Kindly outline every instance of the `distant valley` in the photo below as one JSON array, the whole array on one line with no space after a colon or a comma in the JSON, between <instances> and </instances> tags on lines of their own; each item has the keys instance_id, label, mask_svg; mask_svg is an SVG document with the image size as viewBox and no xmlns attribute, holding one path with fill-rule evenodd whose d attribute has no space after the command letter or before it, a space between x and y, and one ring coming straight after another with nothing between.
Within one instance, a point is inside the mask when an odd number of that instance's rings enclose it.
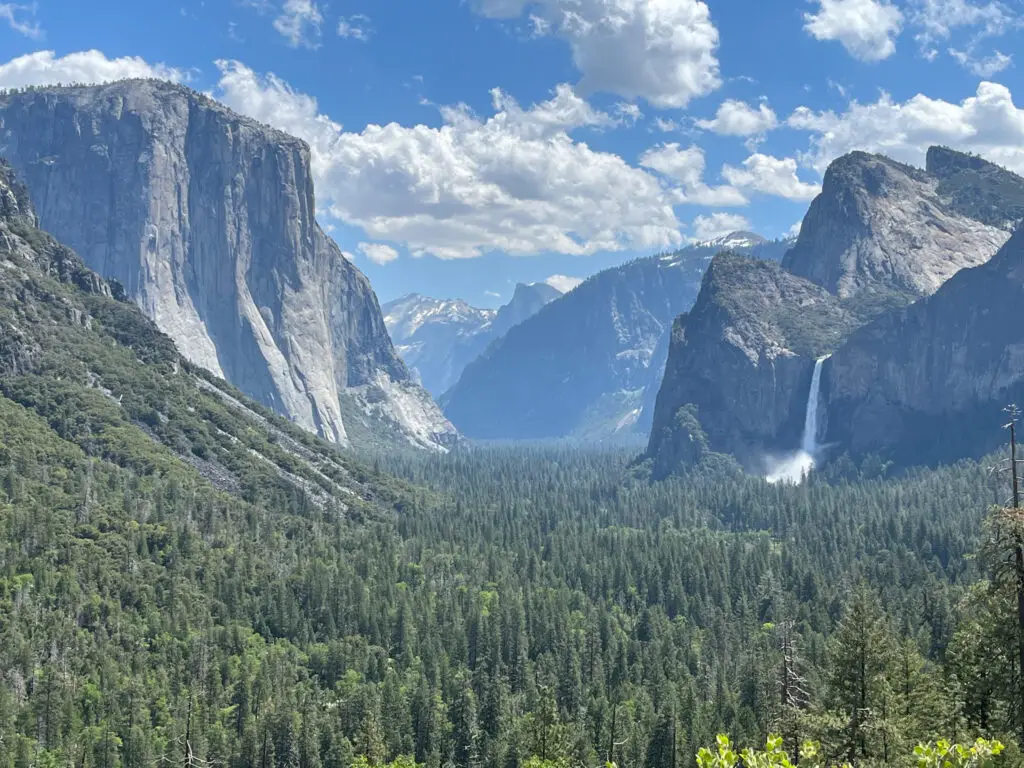
<instances>
[{"instance_id":1,"label":"distant valley","mask_svg":"<svg viewBox=\"0 0 1024 768\"><path fill-rule=\"evenodd\" d=\"M711 241L695 243L676 252L635 259L623 265L597 273L568 294L552 302L489 345L484 353L466 367L458 381L441 398L442 408L457 428L470 439L606 439L647 433L651 410L668 352L668 334L675 316L691 307L710 259L723 249L748 254L757 259L779 260L791 242L769 241L753 233L737 232Z\"/></svg>"}]
</instances>

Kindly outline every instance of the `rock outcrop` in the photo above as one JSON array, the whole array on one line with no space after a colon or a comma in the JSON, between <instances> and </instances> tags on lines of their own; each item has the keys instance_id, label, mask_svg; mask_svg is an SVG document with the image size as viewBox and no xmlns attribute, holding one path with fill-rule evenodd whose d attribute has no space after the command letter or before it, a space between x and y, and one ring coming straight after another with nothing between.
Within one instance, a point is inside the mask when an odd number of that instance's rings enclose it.
<instances>
[{"instance_id":1,"label":"rock outcrop","mask_svg":"<svg viewBox=\"0 0 1024 768\"><path fill-rule=\"evenodd\" d=\"M575 438L588 440L638 435L637 425L648 423L644 409L661 380L668 349L667 339L674 317L691 307L710 259L726 241L750 253L778 255L780 245L749 233L736 233L720 240L696 244L677 252L639 259L594 275L571 292L549 304L495 342L465 370L458 383L441 398L447 416L469 437L499 439Z\"/></svg>"},{"instance_id":2,"label":"rock outcrop","mask_svg":"<svg viewBox=\"0 0 1024 768\"><path fill-rule=\"evenodd\" d=\"M478 309L458 299L439 299L413 294L389 302L382 307L385 323L398 352L426 389L435 396L440 396L458 381L464 368L484 351L490 343L538 311L546 304L562 295L561 291L544 283L525 284L519 283L510 302L497 310Z\"/></svg>"},{"instance_id":3,"label":"rock outcrop","mask_svg":"<svg viewBox=\"0 0 1024 768\"><path fill-rule=\"evenodd\" d=\"M26 181L43 226L77 251L91 269L117 281L190 360L229 380L245 393L334 442L347 444L353 428L361 434L392 432L417 445L435 447L453 438L454 430L426 393L415 384L391 345L377 301L368 282L317 225L308 147L301 141L236 114L208 98L183 87L156 81L126 81L103 86L35 89L0 96L0 149Z\"/></svg>"},{"instance_id":4,"label":"rock outcrop","mask_svg":"<svg viewBox=\"0 0 1024 768\"><path fill-rule=\"evenodd\" d=\"M950 286L961 284L960 275L987 274L987 263L1005 242L1024 211L1024 179L980 159L939 147L928 152L928 169L918 170L879 156L856 152L835 161L827 171L822 193L810 206L796 245L783 257L781 269L728 257L715 259L692 311L677 321L666 371L658 397L647 455L661 475L692 463L695 447L734 454L749 470L760 471L768 454L798 449L808 389L816 357L841 349L824 368L824 411L830 443L860 451L897 445L920 413L935 413L910 397L912 391L929 400L940 393L926 391L925 379L939 377L947 406L962 409L966 398L991 398L992 391L966 393L966 380L983 389L984 377L972 369L983 362L967 351L953 327L911 333L916 317ZM1017 361L1010 346L1005 370L982 365L1002 387ZM958 322L980 327L985 297L976 295L978 318L953 313ZM924 351L930 333L955 345L944 351ZM915 348L919 356L905 370L886 356L912 355ZM978 336L979 349L988 349L988 343Z\"/></svg>"},{"instance_id":5,"label":"rock outcrop","mask_svg":"<svg viewBox=\"0 0 1024 768\"><path fill-rule=\"evenodd\" d=\"M928 170L915 169L878 155L855 152L836 160L826 171L822 192L811 204L795 246L786 255L782 264L792 273L806 278L844 299L891 295L905 297L905 303L932 293L960 269L985 263L1009 237L1013 216L997 215L983 204L995 182L987 179L990 174L1006 187L1024 194L1024 179L980 159L947 150L932 149ZM978 170L954 170L967 162L980 166ZM982 204L969 205L967 199L982 197Z\"/></svg>"},{"instance_id":6,"label":"rock outcrop","mask_svg":"<svg viewBox=\"0 0 1024 768\"><path fill-rule=\"evenodd\" d=\"M985 454L1006 440L999 427L1005 420L1001 408L1012 402L1024 403L1024 230L1020 230L987 264L959 272L933 295L902 310L882 316L854 333L836 352L828 367L828 441L836 442L856 454L877 453L900 464L928 463Z\"/></svg>"},{"instance_id":7,"label":"rock outcrop","mask_svg":"<svg viewBox=\"0 0 1024 768\"><path fill-rule=\"evenodd\" d=\"M816 358L833 349L856 325L856 319L834 295L811 282L788 273L777 264L725 253L716 256L707 271L696 305L675 321L665 374L656 402L647 454L655 460L657 475L667 474L692 462L694 446L735 456L753 470L764 455L797 445L803 424L806 395Z\"/></svg>"}]
</instances>

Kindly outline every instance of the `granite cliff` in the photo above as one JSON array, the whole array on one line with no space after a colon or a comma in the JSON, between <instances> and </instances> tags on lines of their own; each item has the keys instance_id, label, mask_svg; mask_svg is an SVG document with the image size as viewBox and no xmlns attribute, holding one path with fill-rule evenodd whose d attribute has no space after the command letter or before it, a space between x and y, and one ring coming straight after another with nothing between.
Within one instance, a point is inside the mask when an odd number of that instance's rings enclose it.
<instances>
[{"instance_id":1,"label":"granite cliff","mask_svg":"<svg viewBox=\"0 0 1024 768\"><path fill-rule=\"evenodd\" d=\"M1024 230L1019 230L989 263L959 272L930 297L883 316L860 329L839 347L829 364L827 381L828 423L826 439L846 447L854 454L877 453L900 464L929 463L985 454L999 446L1005 438L998 426L1005 420L1000 410L1010 402L1024 403L1024 326L1020 320L1024 301Z\"/></svg>"},{"instance_id":2,"label":"granite cliff","mask_svg":"<svg viewBox=\"0 0 1024 768\"><path fill-rule=\"evenodd\" d=\"M882 156L855 152L836 160L826 172L821 194L811 203L795 246L784 256L783 265L794 274L807 278L843 299L882 294L902 295L909 300L930 294L960 269L986 262L1009 237L1012 215L997 216L966 203L966 199L985 195L991 188L986 172L1005 178L1006 186L1024 192L1024 180L983 160L973 159L982 166L976 171L955 171L954 167L972 160L969 156L933 147L925 170L909 167Z\"/></svg>"},{"instance_id":3,"label":"granite cliff","mask_svg":"<svg viewBox=\"0 0 1024 768\"><path fill-rule=\"evenodd\" d=\"M229 384L183 358L172 341L127 298L119 284L103 280L71 250L41 229L27 190L6 163L0 160L0 457L17 456L19 450L53 459L51 477L58 487L70 470L104 477L116 470L126 493L164 483L177 494L183 490L220 509L227 493L254 505L270 504L277 512L309 514L310 510L354 519L384 513L395 488L377 473L372 473L331 446L251 400ZM108 519L87 497L73 504L86 531L90 520L102 528ZM26 484L37 480L16 462L10 466ZM60 493L46 501L61 509Z\"/></svg>"},{"instance_id":4,"label":"granite cliff","mask_svg":"<svg viewBox=\"0 0 1024 768\"><path fill-rule=\"evenodd\" d=\"M858 452L897 445L906 439L904 427L922 413L935 413L917 397L960 411L970 398L985 400L993 396L983 381L1006 383L1024 363L1013 357L1011 340L1003 337L1009 356L998 370L966 350L967 338L955 336L955 323L965 324L967 334L977 334L987 311L981 292L956 309L957 299L945 298L936 305L932 299L966 280L975 285L990 268L987 263L1007 240L1024 213L1024 179L976 157L933 147L925 171L857 151L834 162L827 172L822 192L811 204L797 242L777 268L724 255L714 260L693 309L676 322L647 451L658 475L690 465L708 451L732 453L751 471L763 471L766 455L797 449L815 358L840 350L824 367L824 415L829 441ZM913 324L931 306L942 306L949 319L928 313L929 322L952 325L912 333ZM901 359L915 349L918 356L905 369L888 358ZM942 389L942 401L924 385L933 377ZM925 351L931 337L954 346ZM979 336L974 343L981 350L990 346Z\"/></svg>"},{"instance_id":5,"label":"granite cliff","mask_svg":"<svg viewBox=\"0 0 1024 768\"><path fill-rule=\"evenodd\" d=\"M836 296L809 281L791 274L777 264L724 252L712 260L694 307L674 322L666 374L657 397L647 454L655 458L656 474L663 475L700 457L691 452L698 449L732 454L752 469L765 454L782 451L798 442L803 423L806 393L816 358L828 352L856 326L857 319Z\"/></svg>"},{"instance_id":6,"label":"granite cliff","mask_svg":"<svg viewBox=\"0 0 1024 768\"><path fill-rule=\"evenodd\" d=\"M188 358L309 430L340 444L391 437L434 448L454 438L454 430L424 390L415 384L393 348L371 285L317 225L308 146L299 140L238 115L205 96L176 85L155 81L125 81L103 86L34 89L0 96L0 149L26 181L43 227L77 251L91 269L122 284L129 295Z\"/></svg>"}]
</instances>

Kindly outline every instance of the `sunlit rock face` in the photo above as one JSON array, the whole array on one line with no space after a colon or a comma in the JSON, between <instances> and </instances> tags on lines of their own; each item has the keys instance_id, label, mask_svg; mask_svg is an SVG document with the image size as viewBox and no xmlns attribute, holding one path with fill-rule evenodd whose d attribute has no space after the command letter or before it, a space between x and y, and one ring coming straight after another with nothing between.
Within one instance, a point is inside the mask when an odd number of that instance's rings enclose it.
<instances>
[{"instance_id":1,"label":"sunlit rock face","mask_svg":"<svg viewBox=\"0 0 1024 768\"><path fill-rule=\"evenodd\" d=\"M413 380L393 349L372 287L317 224L308 146L301 141L236 114L210 99L183 87L155 81L126 81L104 86L40 89L0 96L0 149L26 181L43 226L76 250L93 270L118 281L189 359L232 382L243 391L327 439L347 445L353 425L360 434L386 433L421 446L436 447L449 441L455 432L430 398Z\"/></svg>"}]
</instances>

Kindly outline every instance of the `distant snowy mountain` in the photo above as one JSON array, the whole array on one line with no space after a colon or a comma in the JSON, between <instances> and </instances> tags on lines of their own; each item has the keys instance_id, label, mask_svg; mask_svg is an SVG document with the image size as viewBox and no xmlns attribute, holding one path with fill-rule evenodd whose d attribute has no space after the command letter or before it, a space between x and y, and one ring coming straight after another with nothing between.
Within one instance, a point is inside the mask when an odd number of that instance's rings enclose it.
<instances>
[{"instance_id":1,"label":"distant snowy mountain","mask_svg":"<svg viewBox=\"0 0 1024 768\"><path fill-rule=\"evenodd\" d=\"M484 351L490 343L561 295L562 291L546 283L524 284L517 284L512 300L498 310L478 309L459 299L438 299L417 294L411 294L383 305L384 321L399 354L429 392L437 398L457 381L464 368Z\"/></svg>"},{"instance_id":2,"label":"distant snowy mountain","mask_svg":"<svg viewBox=\"0 0 1024 768\"><path fill-rule=\"evenodd\" d=\"M701 248L710 248L716 250L749 250L771 242L765 238L755 233L743 231L736 231L714 239L696 242L692 247Z\"/></svg>"},{"instance_id":3,"label":"distant snowy mountain","mask_svg":"<svg viewBox=\"0 0 1024 768\"><path fill-rule=\"evenodd\" d=\"M440 400L448 416L468 437L485 439L602 438L648 432L654 403L668 354L670 329L676 316L692 307L709 261L722 250L732 250L777 262L793 241L769 241L753 233L735 232L712 241L695 243L676 252L637 259L595 275L508 332L466 368L458 382Z\"/></svg>"}]
</instances>

